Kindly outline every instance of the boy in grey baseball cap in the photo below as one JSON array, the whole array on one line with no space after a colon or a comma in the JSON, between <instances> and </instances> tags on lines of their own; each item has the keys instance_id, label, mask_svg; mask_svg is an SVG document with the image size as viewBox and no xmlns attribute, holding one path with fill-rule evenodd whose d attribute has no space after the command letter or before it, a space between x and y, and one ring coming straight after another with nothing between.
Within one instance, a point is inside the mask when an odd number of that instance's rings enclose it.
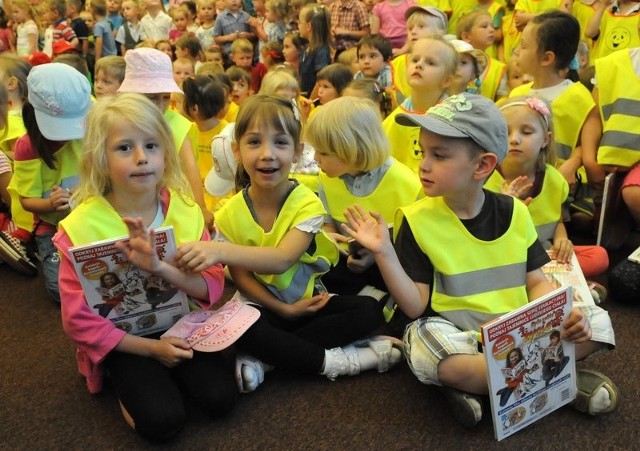
<instances>
[{"instance_id":1,"label":"boy in grey baseball cap","mask_svg":"<svg viewBox=\"0 0 640 451\"><path fill-rule=\"evenodd\" d=\"M549 259L538 238L526 206L513 198L483 190L483 183L507 153L507 126L498 108L489 100L481 96L463 93L449 98L428 110L425 115L399 114L395 120L402 125L421 127L420 144L423 154L418 171L426 197L410 206L398 210L393 228L395 237L392 245L387 226L379 213L365 211L358 205L344 213L350 223L344 229L372 253L391 295L400 309L411 321L404 331L405 354L411 370L422 383L441 387L457 420L468 428L476 425L482 418L482 403L479 396L488 394L486 363L478 342L480 326L491 319L524 305L530 300L554 290L540 269ZM578 309L563 324L564 328L579 331L564 337L572 341L585 338L580 333L590 330L588 321Z\"/></svg>"}]
</instances>

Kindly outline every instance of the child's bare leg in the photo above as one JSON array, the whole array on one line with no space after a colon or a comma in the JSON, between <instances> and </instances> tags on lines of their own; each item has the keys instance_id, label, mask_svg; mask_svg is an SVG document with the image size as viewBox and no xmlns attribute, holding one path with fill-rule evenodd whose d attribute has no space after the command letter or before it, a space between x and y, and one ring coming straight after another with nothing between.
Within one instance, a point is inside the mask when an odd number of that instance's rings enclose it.
<instances>
[{"instance_id":1,"label":"child's bare leg","mask_svg":"<svg viewBox=\"0 0 640 451\"><path fill-rule=\"evenodd\" d=\"M579 361L598 351L603 349L606 345L602 343L595 341L591 340L586 342L581 343L577 343L575 346L576 360Z\"/></svg>"},{"instance_id":2,"label":"child's bare leg","mask_svg":"<svg viewBox=\"0 0 640 451\"><path fill-rule=\"evenodd\" d=\"M627 206L636 225L640 225L640 186L632 185L633 186L628 186L622 189L622 196L624 201Z\"/></svg>"},{"instance_id":3,"label":"child's bare leg","mask_svg":"<svg viewBox=\"0 0 640 451\"><path fill-rule=\"evenodd\" d=\"M443 385L455 388L462 391L470 393L483 395L488 393L488 387L486 363L483 354L477 354L473 355L467 354L456 354L445 358L438 364L438 379Z\"/></svg>"}]
</instances>

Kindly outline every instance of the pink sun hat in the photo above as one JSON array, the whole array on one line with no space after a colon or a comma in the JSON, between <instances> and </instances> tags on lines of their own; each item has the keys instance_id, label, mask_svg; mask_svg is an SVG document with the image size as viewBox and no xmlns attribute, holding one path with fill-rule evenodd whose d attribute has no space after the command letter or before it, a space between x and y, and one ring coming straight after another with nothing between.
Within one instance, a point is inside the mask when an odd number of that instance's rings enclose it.
<instances>
[{"instance_id":1,"label":"pink sun hat","mask_svg":"<svg viewBox=\"0 0 640 451\"><path fill-rule=\"evenodd\" d=\"M260 311L238 299L233 299L217 310L196 310L184 316L162 335L162 337L176 337L185 339L194 350L204 352L214 352L222 350L230 346L248 330L250 326L256 322L260 315Z\"/></svg>"},{"instance_id":2,"label":"pink sun hat","mask_svg":"<svg viewBox=\"0 0 640 451\"><path fill-rule=\"evenodd\" d=\"M171 60L167 54L158 50L150 48L138 48L127 51L125 55L125 77L117 92L130 92L144 94L171 93L173 92L182 93L182 91L173 78L173 70Z\"/></svg>"}]
</instances>

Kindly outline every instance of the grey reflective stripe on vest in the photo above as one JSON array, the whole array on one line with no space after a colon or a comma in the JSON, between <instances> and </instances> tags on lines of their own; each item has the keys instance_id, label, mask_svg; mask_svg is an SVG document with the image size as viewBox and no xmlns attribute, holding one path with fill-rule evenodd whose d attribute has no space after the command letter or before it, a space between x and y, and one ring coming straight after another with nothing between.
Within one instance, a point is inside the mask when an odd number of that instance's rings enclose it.
<instances>
[{"instance_id":1,"label":"grey reflective stripe on vest","mask_svg":"<svg viewBox=\"0 0 640 451\"><path fill-rule=\"evenodd\" d=\"M289 286L283 289L279 290L272 285L267 285L267 288L277 297L288 304L292 304L302 299L305 294L310 279L314 278L314 275L327 272L330 268L330 264L322 258L318 258L317 262L311 263L301 263L293 277Z\"/></svg>"},{"instance_id":2,"label":"grey reflective stripe on vest","mask_svg":"<svg viewBox=\"0 0 640 451\"><path fill-rule=\"evenodd\" d=\"M620 131L606 131L602 136L599 146L603 146L640 151L640 138L637 133L632 133Z\"/></svg>"},{"instance_id":3,"label":"grey reflective stripe on vest","mask_svg":"<svg viewBox=\"0 0 640 451\"><path fill-rule=\"evenodd\" d=\"M555 144L558 157L564 160L568 159L570 157L572 150L573 150L571 146L557 142Z\"/></svg>"},{"instance_id":4,"label":"grey reflective stripe on vest","mask_svg":"<svg viewBox=\"0 0 640 451\"><path fill-rule=\"evenodd\" d=\"M436 291L452 297L461 297L480 294L493 291L523 286L526 280L526 262L522 262L498 267L485 269L454 275L445 275L439 272L435 272Z\"/></svg>"},{"instance_id":5,"label":"grey reflective stripe on vest","mask_svg":"<svg viewBox=\"0 0 640 451\"><path fill-rule=\"evenodd\" d=\"M558 222L550 222L552 223L543 224L536 227L537 234L539 239L543 244L548 241L552 241L557 227Z\"/></svg>"},{"instance_id":6,"label":"grey reflective stripe on vest","mask_svg":"<svg viewBox=\"0 0 640 451\"><path fill-rule=\"evenodd\" d=\"M615 114L619 114L629 116L633 116L640 117L640 101L636 100L628 99L616 99L615 101L607 105L602 106L602 112L604 120L607 121L611 115Z\"/></svg>"}]
</instances>

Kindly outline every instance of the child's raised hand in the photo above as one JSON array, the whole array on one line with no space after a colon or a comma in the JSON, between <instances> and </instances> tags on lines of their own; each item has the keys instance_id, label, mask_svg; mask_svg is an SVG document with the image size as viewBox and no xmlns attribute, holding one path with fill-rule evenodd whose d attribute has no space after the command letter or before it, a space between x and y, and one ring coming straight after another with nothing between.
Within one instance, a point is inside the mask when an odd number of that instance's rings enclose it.
<instances>
[{"instance_id":1,"label":"child's raised hand","mask_svg":"<svg viewBox=\"0 0 640 451\"><path fill-rule=\"evenodd\" d=\"M49 200L54 211L64 211L70 209L69 202L71 195L71 191L58 185L54 185L51 190Z\"/></svg>"},{"instance_id":2,"label":"child's raised hand","mask_svg":"<svg viewBox=\"0 0 640 451\"><path fill-rule=\"evenodd\" d=\"M391 245L388 227L385 221L379 213L375 212L371 212L367 213L359 204L349 208L344 213L349 224L341 224L344 231L357 241L364 247L374 254L378 254L384 250L386 246Z\"/></svg>"},{"instance_id":3,"label":"child's raised hand","mask_svg":"<svg viewBox=\"0 0 640 451\"><path fill-rule=\"evenodd\" d=\"M526 206L532 201L532 197L528 196L533 184L527 176L518 176L510 183L504 182L501 187L501 193L507 195L517 198L523 201Z\"/></svg>"},{"instance_id":4,"label":"child's raised hand","mask_svg":"<svg viewBox=\"0 0 640 451\"><path fill-rule=\"evenodd\" d=\"M124 217L123 219L129 230L129 242L127 246L123 241L115 243L115 247L124 254L128 261L137 267L153 274L158 271L162 263L156 252L155 239L155 231L152 229L147 230L143 223L142 218L134 218Z\"/></svg>"},{"instance_id":5,"label":"child's raised hand","mask_svg":"<svg viewBox=\"0 0 640 451\"><path fill-rule=\"evenodd\" d=\"M562 339L577 343L585 342L591 339L592 335L590 324L588 320L580 309L574 307L571 311L569 316L563 323L563 327L561 334Z\"/></svg>"},{"instance_id":6,"label":"child's raised hand","mask_svg":"<svg viewBox=\"0 0 640 451\"><path fill-rule=\"evenodd\" d=\"M569 239L566 238L554 239L552 251L552 255L554 259L561 263L566 263L570 262L574 247L572 243Z\"/></svg>"},{"instance_id":7,"label":"child's raised hand","mask_svg":"<svg viewBox=\"0 0 640 451\"><path fill-rule=\"evenodd\" d=\"M324 292L310 298L302 299L292 304L284 304L287 306L283 311L283 316L288 319L296 319L317 313L321 309L325 307L331 296L328 292Z\"/></svg>"},{"instance_id":8,"label":"child's raised hand","mask_svg":"<svg viewBox=\"0 0 640 451\"><path fill-rule=\"evenodd\" d=\"M198 241L184 244L179 247L175 256L176 263L179 269L185 272L199 273L219 262L216 256L216 243L211 241L207 242Z\"/></svg>"},{"instance_id":9,"label":"child's raised hand","mask_svg":"<svg viewBox=\"0 0 640 451\"><path fill-rule=\"evenodd\" d=\"M165 337L158 340L153 353L153 357L164 365L170 368L178 365L187 359L191 359L193 356L193 351L187 341L181 338L173 337Z\"/></svg>"}]
</instances>

